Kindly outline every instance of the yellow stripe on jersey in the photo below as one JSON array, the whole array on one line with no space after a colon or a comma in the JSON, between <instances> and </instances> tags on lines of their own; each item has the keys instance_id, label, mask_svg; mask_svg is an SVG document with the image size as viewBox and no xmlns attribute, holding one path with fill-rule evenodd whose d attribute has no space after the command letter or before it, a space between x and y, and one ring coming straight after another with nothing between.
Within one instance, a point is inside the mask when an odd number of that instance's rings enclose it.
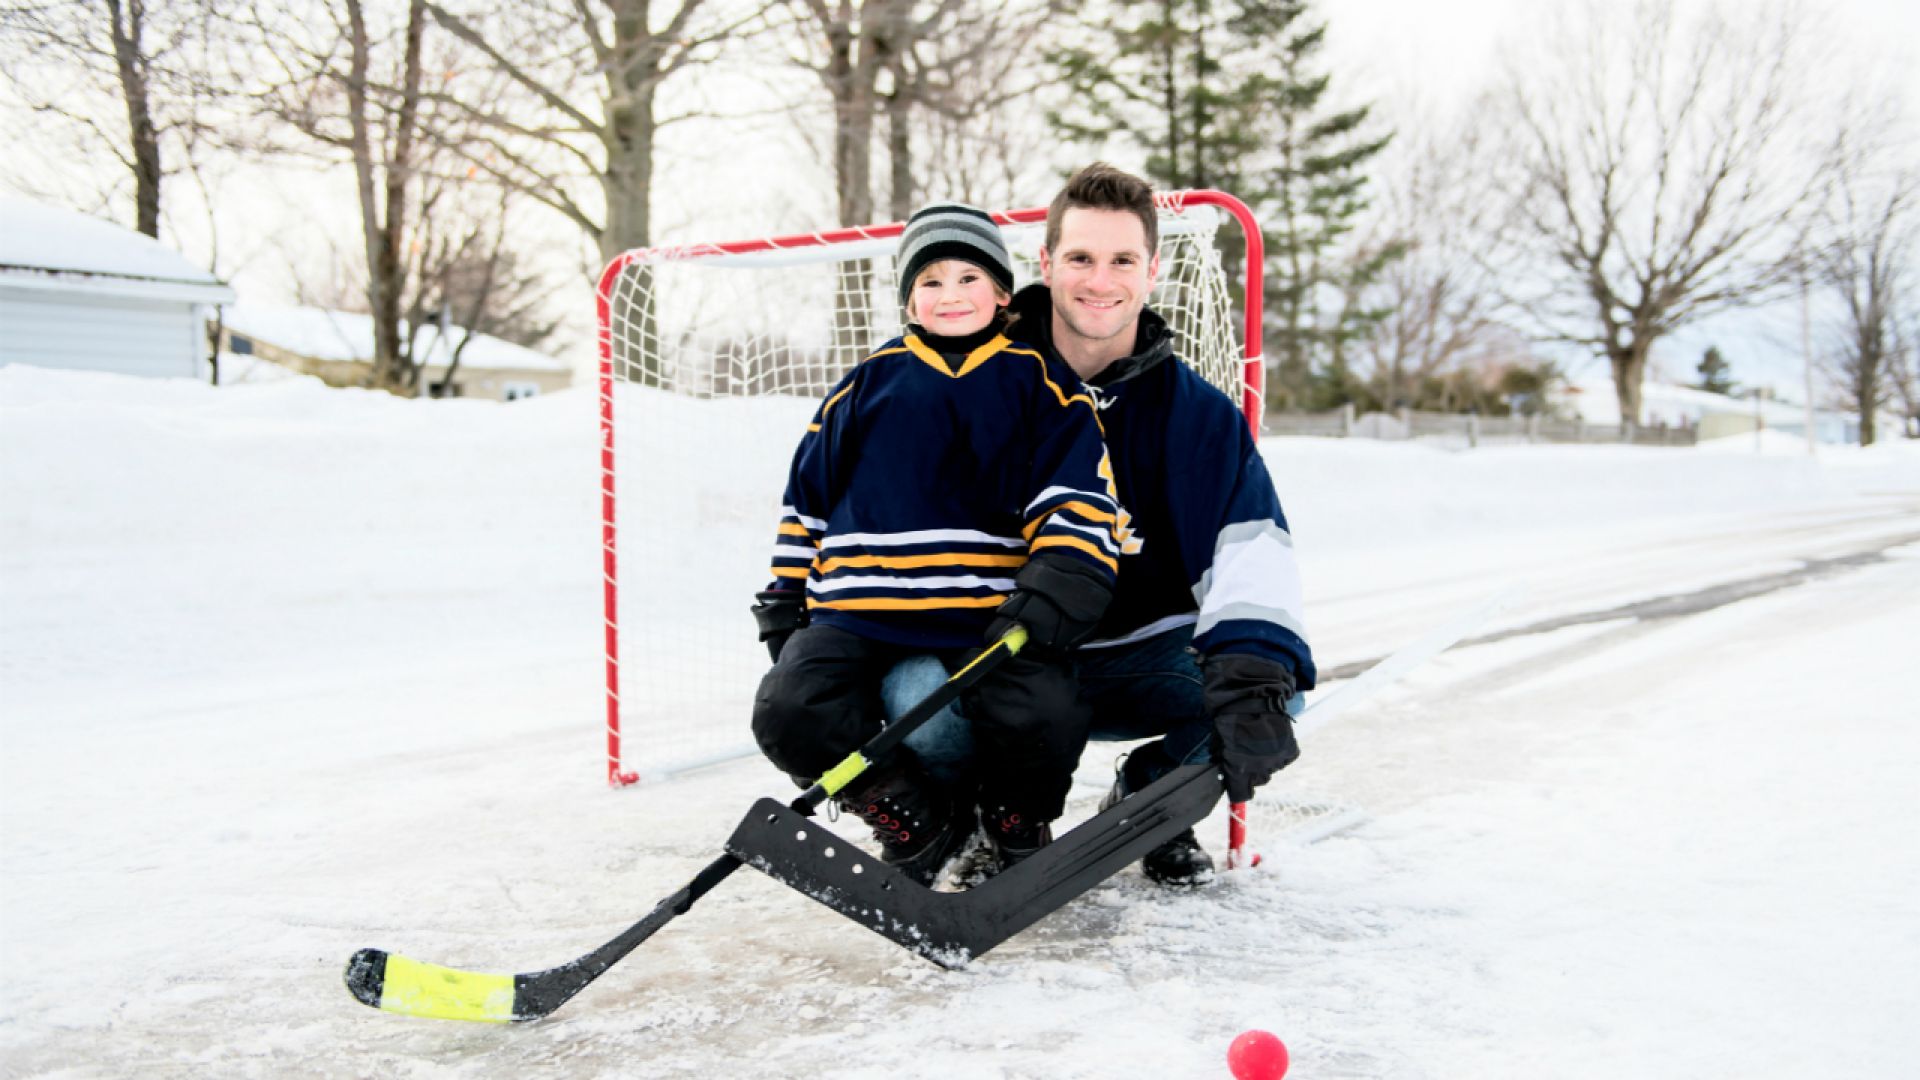
<instances>
[{"instance_id":1,"label":"yellow stripe on jersey","mask_svg":"<svg viewBox=\"0 0 1920 1080\"><path fill-rule=\"evenodd\" d=\"M975 370L988 359L1002 351L1015 351L1007 348L1011 342L1002 334L998 334L993 338L970 352L956 371L950 370L944 357L929 346L916 335L908 335L903 340L904 346L931 368L951 378L961 378Z\"/></svg>"},{"instance_id":2,"label":"yellow stripe on jersey","mask_svg":"<svg viewBox=\"0 0 1920 1080\"><path fill-rule=\"evenodd\" d=\"M832 396L822 405L819 416L819 420L809 425L808 429L809 433L816 433L821 430L821 424L825 421L828 411L853 388L853 383L849 381L848 385ZM884 356L909 351L905 348L881 349L867 357L863 363Z\"/></svg>"},{"instance_id":3,"label":"yellow stripe on jersey","mask_svg":"<svg viewBox=\"0 0 1920 1080\"><path fill-rule=\"evenodd\" d=\"M1049 547L1067 547L1084 552L1117 574L1117 561L1093 544L1074 536L1058 535L1049 535L1040 538L1033 542L1032 547L1036 552Z\"/></svg>"},{"instance_id":4,"label":"yellow stripe on jersey","mask_svg":"<svg viewBox=\"0 0 1920 1080\"><path fill-rule=\"evenodd\" d=\"M810 572L808 567L790 566L773 566L770 571L775 578L804 579L808 577Z\"/></svg>"},{"instance_id":5,"label":"yellow stripe on jersey","mask_svg":"<svg viewBox=\"0 0 1920 1080\"><path fill-rule=\"evenodd\" d=\"M805 526L795 522L785 522L778 527L778 534L783 535L802 537L811 539L812 534Z\"/></svg>"},{"instance_id":6,"label":"yellow stripe on jersey","mask_svg":"<svg viewBox=\"0 0 1920 1080\"><path fill-rule=\"evenodd\" d=\"M823 576L842 568L880 567L894 569L912 569L930 566L967 566L1016 567L1024 565L1028 558L1023 554L948 553L907 556L884 556L870 555L829 558L819 565Z\"/></svg>"},{"instance_id":7,"label":"yellow stripe on jersey","mask_svg":"<svg viewBox=\"0 0 1920 1080\"><path fill-rule=\"evenodd\" d=\"M1023 538L1031 542L1035 533L1059 510L1069 509L1089 520L1111 525L1117 521L1116 516L1086 503L1075 500L1069 500L1050 507L1047 513L1028 523L1023 530Z\"/></svg>"},{"instance_id":8,"label":"yellow stripe on jersey","mask_svg":"<svg viewBox=\"0 0 1920 1080\"><path fill-rule=\"evenodd\" d=\"M1009 347L1006 352L1012 355L1022 355L1032 357L1040 366L1041 377L1046 386L1053 391L1060 404L1064 407L1076 402L1084 404L1093 411L1097 427L1104 438L1104 428L1097 408L1089 395L1082 393L1069 395L1056 384L1047 373L1046 361L1040 352L1016 347Z\"/></svg>"},{"instance_id":9,"label":"yellow stripe on jersey","mask_svg":"<svg viewBox=\"0 0 1920 1080\"><path fill-rule=\"evenodd\" d=\"M809 597L808 606L850 611L873 610L884 611L991 608L998 606L1006 600L1006 594L989 596L970 596L911 599L892 597L872 597L823 600Z\"/></svg>"}]
</instances>

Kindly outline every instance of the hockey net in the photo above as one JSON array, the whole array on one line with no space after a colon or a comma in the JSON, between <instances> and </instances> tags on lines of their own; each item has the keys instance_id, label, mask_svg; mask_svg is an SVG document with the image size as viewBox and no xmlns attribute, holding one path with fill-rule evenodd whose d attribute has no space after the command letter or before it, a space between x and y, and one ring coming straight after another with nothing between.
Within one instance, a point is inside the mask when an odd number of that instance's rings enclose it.
<instances>
[{"instance_id":1,"label":"hockey net","mask_svg":"<svg viewBox=\"0 0 1920 1080\"><path fill-rule=\"evenodd\" d=\"M604 271L599 290L601 455L605 597L607 771L615 786L664 776L754 751L749 725L753 693L769 662L746 609L767 580L768 555L791 454L817 403L849 368L902 328L892 258L903 226L894 223L818 234L635 250L618 257ZM1170 323L1179 356L1240 404L1257 434L1261 396L1257 309L1236 326L1217 236L1230 220L1259 243L1252 217L1238 200L1218 192L1184 192L1159 197L1161 276L1149 303ZM1045 207L997 213L1015 260L1017 284L1037 280Z\"/></svg>"}]
</instances>

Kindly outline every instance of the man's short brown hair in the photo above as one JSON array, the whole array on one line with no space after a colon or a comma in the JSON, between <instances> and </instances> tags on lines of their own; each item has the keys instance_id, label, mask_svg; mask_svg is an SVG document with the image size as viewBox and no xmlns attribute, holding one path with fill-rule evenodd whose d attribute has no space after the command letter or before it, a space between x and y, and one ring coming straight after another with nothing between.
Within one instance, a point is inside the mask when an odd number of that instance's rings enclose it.
<instances>
[{"instance_id":1,"label":"man's short brown hair","mask_svg":"<svg viewBox=\"0 0 1920 1080\"><path fill-rule=\"evenodd\" d=\"M1045 245L1049 253L1054 253L1059 241L1064 216L1068 209L1077 208L1131 212L1141 219L1147 246L1146 255L1151 259L1157 252L1158 238L1157 217L1151 185L1147 181L1103 162L1096 162L1083 168L1068 180L1049 206L1046 222Z\"/></svg>"}]
</instances>

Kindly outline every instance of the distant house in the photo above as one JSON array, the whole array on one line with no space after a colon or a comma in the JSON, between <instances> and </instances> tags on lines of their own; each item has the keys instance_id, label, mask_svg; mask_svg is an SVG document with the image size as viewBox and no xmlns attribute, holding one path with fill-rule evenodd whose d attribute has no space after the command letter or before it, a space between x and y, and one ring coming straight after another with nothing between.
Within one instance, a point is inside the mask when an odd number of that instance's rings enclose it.
<instances>
[{"instance_id":1,"label":"distant house","mask_svg":"<svg viewBox=\"0 0 1920 1080\"><path fill-rule=\"evenodd\" d=\"M254 357L315 377L332 386L363 386L369 383L374 340L372 318L366 315L315 308L263 306L248 303L225 311L221 346L224 353ZM435 397L474 397L510 401L568 387L573 376L570 364L488 335L475 335L460 348L467 331L452 325L444 338L436 325L423 326L413 346L428 361L422 375L422 393ZM452 366L454 349L460 349L458 366Z\"/></svg>"},{"instance_id":2,"label":"distant house","mask_svg":"<svg viewBox=\"0 0 1920 1080\"><path fill-rule=\"evenodd\" d=\"M209 365L207 323L214 307L234 301L233 290L177 252L144 235L77 212L0 195L0 365L16 363L147 376L207 378Z\"/></svg>"},{"instance_id":3,"label":"distant house","mask_svg":"<svg viewBox=\"0 0 1920 1080\"><path fill-rule=\"evenodd\" d=\"M1710 440L1764 429L1804 436L1808 416L1804 404L1781 400L1734 397L1690 387L1648 380L1642 384L1641 427L1667 426L1697 429L1700 440ZM1598 380L1571 384L1549 395L1555 407L1597 426L1619 426L1621 416L1616 393L1611 381ZM1816 411L1814 419L1817 441L1829 443L1858 442L1859 430L1858 419L1842 412L1823 409Z\"/></svg>"}]
</instances>

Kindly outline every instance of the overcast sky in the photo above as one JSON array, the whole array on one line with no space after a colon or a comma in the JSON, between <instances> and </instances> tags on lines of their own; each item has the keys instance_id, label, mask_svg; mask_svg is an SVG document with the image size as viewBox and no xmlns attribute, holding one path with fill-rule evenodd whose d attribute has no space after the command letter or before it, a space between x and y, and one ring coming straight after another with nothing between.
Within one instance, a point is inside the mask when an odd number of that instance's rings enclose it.
<instances>
[{"instance_id":1,"label":"overcast sky","mask_svg":"<svg viewBox=\"0 0 1920 1080\"><path fill-rule=\"evenodd\" d=\"M1524 43L1552 11L1577 8L1584 0L1317 0L1316 15L1329 23L1328 61L1338 102L1371 101L1386 124L1403 127L1415 117L1440 116L1494 79L1507 43ZM733 127L722 140L709 133L663 141L655 214L656 235L660 240L717 239L805 229L831 224L830 164L779 120L768 120L756 134ZM249 299L287 300L292 263L321 258L330 245L352 260L351 230L319 227L316 217L353 215L351 173L342 167L319 178L290 169L278 183L267 184L256 165L247 176L231 177L218 195L223 205L219 267ZM1837 72L1874 74L1904 97L1909 118L1920 114L1920 0L1816 0L1817 20L1845 59L1831 66ZM1781 384L1798 384L1798 305L1734 329L1714 325L1682 335L1666 345L1669 374L1689 378L1691 364L1708 340L1728 346L1739 377L1762 375ZM174 243L203 261L209 249L205 212L190 209L168 215ZM542 220L536 224L559 265L573 258L571 228ZM60 149L40 172L53 181L35 185L44 198L71 186L58 174L74 166L72 153ZM169 186L170 205L192 208L197 195L183 178ZM804 79L787 92L817 93L817 86ZM1708 0L1677 0L1683 9L1705 6ZM1725 0L1735 10L1752 10L1744 0ZM1044 202L1044 192L1023 197ZM1055 175L1043 164L1039 176Z\"/></svg>"}]
</instances>

